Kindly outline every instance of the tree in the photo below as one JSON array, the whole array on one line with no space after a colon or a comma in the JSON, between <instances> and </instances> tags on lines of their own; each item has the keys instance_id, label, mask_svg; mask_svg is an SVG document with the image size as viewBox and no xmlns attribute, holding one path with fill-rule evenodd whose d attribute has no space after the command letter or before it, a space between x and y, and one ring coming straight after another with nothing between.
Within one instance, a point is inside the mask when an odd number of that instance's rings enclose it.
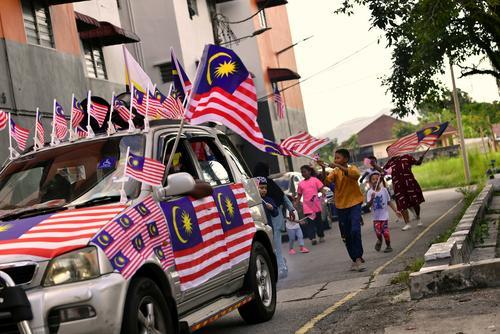
<instances>
[{"instance_id":1,"label":"tree","mask_svg":"<svg viewBox=\"0 0 500 334\"><path fill-rule=\"evenodd\" d=\"M359 149L358 138L357 134L353 134L345 141L341 144L342 147L349 150L351 154L351 159L352 161L356 161L357 156L359 152Z\"/></svg>"},{"instance_id":2,"label":"tree","mask_svg":"<svg viewBox=\"0 0 500 334\"><path fill-rule=\"evenodd\" d=\"M402 122L395 125L392 130L393 136L398 139L415 132L418 130L418 126L410 123L404 122Z\"/></svg>"},{"instance_id":3,"label":"tree","mask_svg":"<svg viewBox=\"0 0 500 334\"><path fill-rule=\"evenodd\" d=\"M320 149L318 151L319 156L320 154L320 159L323 161L333 161L333 151L338 147L338 143L337 138L334 138L331 142Z\"/></svg>"},{"instance_id":4,"label":"tree","mask_svg":"<svg viewBox=\"0 0 500 334\"><path fill-rule=\"evenodd\" d=\"M393 113L401 117L415 113L418 106L429 96L439 95L442 85L436 76L444 73L447 57L454 64L461 67L461 77L481 74L493 76L500 81L500 0L344 0L341 7L335 12L353 15L354 5L367 6L371 12L371 27L383 29L387 43L387 47L392 49L392 73L383 79L383 83L391 94L395 106ZM492 67L481 67L481 61L471 66L466 64L470 57L479 55L488 60Z\"/></svg>"}]
</instances>

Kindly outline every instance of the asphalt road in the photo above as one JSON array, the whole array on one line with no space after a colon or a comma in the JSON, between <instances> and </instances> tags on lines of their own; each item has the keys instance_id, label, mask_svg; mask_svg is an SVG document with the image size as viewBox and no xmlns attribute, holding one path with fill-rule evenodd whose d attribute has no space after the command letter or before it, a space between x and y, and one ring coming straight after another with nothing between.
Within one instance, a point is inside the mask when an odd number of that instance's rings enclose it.
<instances>
[{"instance_id":1,"label":"asphalt road","mask_svg":"<svg viewBox=\"0 0 500 334\"><path fill-rule=\"evenodd\" d=\"M288 255L288 244L283 244L283 252L286 257L289 269L289 276L278 283L278 303L275 317L269 322L252 326L246 325L236 311L200 330L195 334L210 333L294 333L310 320L352 292L366 286L373 272L396 256L428 226L460 201L462 195L453 189L424 192L426 200L422 207L421 217L425 227L417 227L414 222L411 230L404 231L396 224L394 215L389 225L394 253L375 252L374 247L376 240L372 225L370 214L364 215L365 224L362 229L362 233L366 271L362 272L349 272L351 263L344 245L340 238L336 223L327 231L325 243L313 246L307 241L306 246L312 251L308 254ZM431 241L436 236L446 230L462 205L458 205L420 239L402 256L386 267L370 286L376 287L388 284L391 278L415 258L423 256Z\"/></svg>"}]
</instances>

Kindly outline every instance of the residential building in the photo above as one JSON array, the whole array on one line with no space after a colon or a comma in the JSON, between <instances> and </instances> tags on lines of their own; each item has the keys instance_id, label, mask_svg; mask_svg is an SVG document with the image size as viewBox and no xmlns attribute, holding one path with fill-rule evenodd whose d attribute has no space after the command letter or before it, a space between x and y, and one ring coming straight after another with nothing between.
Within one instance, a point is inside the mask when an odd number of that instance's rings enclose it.
<instances>
[{"instance_id":1,"label":"residential building","mask_svg":"<svg viewBox=\"0 0 500 334\"><path fill-rule=\"evenodd\" d=\"M174 48L177 57L193 82L198 63L205 45L211 43L215 43L234 49L253 75L257 91L259 113L258 122L266 138L279 142L283 139L302 130L307 130L303 104L299 85L294 85L300 77L297 73L294 53L292 48L278 55L278 51L293 45L286 8L286 1L280 0L267 1L257 0L149 0L147 6L132 0L118 0L120 20L125 29L133 31L141 37L141 42L127 47L162 92L168 92L171 81L170 47ZM233 141L242 152L251 168L257 161L267 161L273 172L295 170L308 161L303 158L278 158L261 152L235 134L230 134ZM278 119L272 95L274 85L279 85L280 90L293 85L282 93L287 107L287 117L283 120ZM241 23L229 23L241 20Z\"/></svg>"},{"instance_id":2,"label":"residential building","mask_svg":"<svg viewBox=\"0 0 500 334\"><path fill-rule=\"evenodd\" d=\"M11 113L16 122L23 127L34 129L35 108L39 107L44 116L44 123L48 140L54 97L69 112L73 92L79 99L85 99L88 90L92 90L93 94L110 99L112 91L122 92L124 88L123 56L115 45L140 41L136 35L121 28L116 0L98 0L86 1L56 0L39 1L35 0L1 0L0 6L0 108ZM0 150L0 159L5 159L8 155L7 145L1 145ZM0 140L4 143L8 143L8 131L1 131ZM27 145L32 144L31 138Z\"/></svg>"}]
</instances>

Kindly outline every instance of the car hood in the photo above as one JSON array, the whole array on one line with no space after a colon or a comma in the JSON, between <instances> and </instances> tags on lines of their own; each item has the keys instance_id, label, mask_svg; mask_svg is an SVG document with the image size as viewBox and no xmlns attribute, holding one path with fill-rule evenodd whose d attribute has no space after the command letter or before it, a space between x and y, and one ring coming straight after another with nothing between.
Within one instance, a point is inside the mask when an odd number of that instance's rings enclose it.
<instances>
[{"instance_id":1,"label":"car hood","mask_svg":"<svg viewBox=\"0 0 500 334\"><path fill-rule=\"evenodd\" d=\"M123 210L127 206L120 204L112 204L75 209L71 209L59 212L9 221L0 221L0 262L7 258L25 259L50 259L58 255L87 245L92 237L107 223Z\"/></svg>"}]
</instances>

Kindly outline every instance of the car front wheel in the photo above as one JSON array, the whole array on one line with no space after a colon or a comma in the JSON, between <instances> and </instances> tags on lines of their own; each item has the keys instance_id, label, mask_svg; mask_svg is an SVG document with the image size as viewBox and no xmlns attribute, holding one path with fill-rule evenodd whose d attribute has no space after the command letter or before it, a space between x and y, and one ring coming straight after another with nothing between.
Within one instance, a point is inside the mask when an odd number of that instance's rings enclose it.
<instances>
[{"instance_id":1,"label":"car front wheel","mask_svg":"<svg viewBox=\"0 0 500 334\"><path fill-rule=\"evenodd\" d=\"M270 320L274 315L276 307L276 274L273 269L271 259L265 247L259 242L255 242L253 246L250 262L250 266L245 279L245 286L246 290L253 293L253 297L252 301L242 306L238 310L243 319L248 323L252 324L264 322Z\"/></svg>"}]
</instances>

